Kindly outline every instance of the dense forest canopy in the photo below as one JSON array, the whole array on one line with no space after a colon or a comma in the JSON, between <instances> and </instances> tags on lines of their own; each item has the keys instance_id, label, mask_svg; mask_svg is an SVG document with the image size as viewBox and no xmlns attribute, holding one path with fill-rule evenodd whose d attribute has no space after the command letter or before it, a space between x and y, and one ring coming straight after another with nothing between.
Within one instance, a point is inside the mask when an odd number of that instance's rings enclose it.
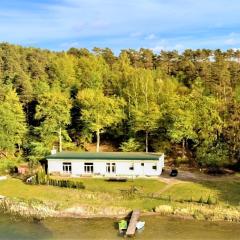
<instances>
[{"instance_id":1,"label":"dense forest canopy","mask_svg":"<svg viewBox=\"0 0 240 240\"><path fill-rule=\"evenodd\" d=\"M8 159L24 159L32 163L36 163L46 155L54 146L68 150L84 150L86 142L97 142L97 150L102 139L109 140L115 144L122 151L162 151L168 154L172 154L181 148L176 157L182 160L189 158L199 166L218 166L239 164L240 157L240 51L228 50L227 51L203 49L194 50L188 49L181 53L174 51L163 51L157 54L148 49L141 49L137 51L132 49L124 50L116 57L110 49L95 48L92 50L71 48L66 52L56 52L32 48L28 48L2 43L0 49L0 148L1 158Z\"/></svg>"}]
</instances>

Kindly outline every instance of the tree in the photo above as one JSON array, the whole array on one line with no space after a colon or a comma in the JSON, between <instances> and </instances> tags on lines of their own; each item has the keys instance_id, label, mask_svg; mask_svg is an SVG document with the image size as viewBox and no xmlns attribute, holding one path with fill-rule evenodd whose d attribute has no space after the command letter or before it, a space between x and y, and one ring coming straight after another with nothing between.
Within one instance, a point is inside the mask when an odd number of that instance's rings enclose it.
<instances>
[{"instance_id":1,"label":"tree","mask_svg":"<svg viewBox=\"0 0 240 240\"><path fill-rule=\"evenodd\" d=\"M154 82L154 77L151 71L143 69L138 69L140 70L135 71L130 80L128 85L126 89L126 93L129 94L130 100L130 124L134 132L138 132L143 131L145 134L145 149L148 153L149 145L149 134L158 128L158 123L161 116L159 105L157 103L157 99L158 97L154 88L155 83Z\"/></svg>"},{"instance_id":2,"label":"tree","mask_svg":"<svg viewBox=\"0 0 240 240\"><path fill-rule=\"evenodd\" d=\"M141 146L134 138L131 138L129 139L125 142L122 143L120 147L121 151L126 152L135 152L140 151L138 150L142 147Z\"/></svg>"},{"instance_id":3,"label":"tree","mask_svg":"<svg viewBox=\"0 0 240 240\"><path fill-rule=\"evenodd\" d=\"M165 110L167 116L168 116L170 124L168 126L168 134L172 141L178 143L182 143L182 157L184 157L186 144L189 139L194 140L198 137L194 129L196 118L195 112L195 108L194 103L190 101L189 97L185 96L176 96L178 97L172 99L167 103L165 105L166 109Z\"/></svg>"},{"instance_id":4,"label":"tree","mask_svg":"<svg viewBox=\"0 0 240 240\"><path fill-rule=\"evenodd\" d=\"M209 167L214 168L218 168L223 166L229 162L229 152L228 152L226 144L219 142L215 142L211 144L203 144L199 147L198 147L196 155L197 157L197 159L200 164L200 165Z\"/></svg>"},{"instance_id":5,"label":"tree","mask_svg":"<svg viewBox=\"0 0 240 240\"><path fill-rule=\"evenodd\" d=\"M11 86L1 86L0 89L0 146L0 150L2 154L6 155L9 153L15 153L15 147L17 146L20 151L23 141L24 137L27 131L26 120L25 122L25 117L22 106L16 93Z\"/></svg>"},{"instance_id":6,"label":"tree","mask_svg":"<svg viewBox=\"0 0 240 240\"><path fill-rule=\"evenodd\" d=\"M68 95L56 89L53 89L48 92L46 92L39 97L38 104L36 110L35 118L41 121L40 128L38 128L42 141L49 147L55 140L56 133L58 133L59 151L62 152L62 136L63 132L66 127L70 122L70 116L71 102ZM63 133L67 136L66 132Z\"/></svg>"},{"instance_id":7,"label":"tree","mask_svg":"<svg viewBox=\"0 0 240 240\"><path fill-rule=\"evenodd\" d=\"M53 57L48 65L47 70L48 75L50 80L50 85L53 86L58 86L62 88L63 89L69 89L76 84L77 84L76 80L74 64L74 58L70 55L63 53L63 54Z\"/></svg>"},{"instance_id":8,"label":"tree","mask_svg":"<svg viewBox=\"0 0 240 240\"><path fill-rule=\"evenodd\" d=\"M148 152L149 148L149 134L155 130L159 127L159 120L161 116L160 110L158 105L156 103L152 102L148 102L146 103L141 105L136 109L132 110L133 126L134 131L138 132L139 131L144 131L145 133L145 151Z\"/></svg>"},{"instance_id":9,"label":"tree","mask_svg":"<svg viewBox=\"0 0 240 240\"><path fill-rule=\"evenodd\" d=\"M106 81L107 81L109 74L109 67L105 61L102 56L97 56L91 55L87 57L84 56L80 58L77 62L77 71L76 76L79 80L81 84L81 89L88 88L103 88L105 80Z\"/></svg>"},{"instance_id":10,"label":"tree","mask_svg":"<svg viewBox=\"0 0 240 240\"><path fill-rule=\"evenodd\" d=\"M96 133L97 141L96 151L99 152L100 140L100 134L106 127L110 127L119 123L124 119L124 109L125 103L123 99L114 97L105 96L101 90L97 89L85 89L80 91L78 95L78 99L80 103L81 109L81 117L85 124L87 128L89 128L92 132Z\"/></svg>"}]
</instances>

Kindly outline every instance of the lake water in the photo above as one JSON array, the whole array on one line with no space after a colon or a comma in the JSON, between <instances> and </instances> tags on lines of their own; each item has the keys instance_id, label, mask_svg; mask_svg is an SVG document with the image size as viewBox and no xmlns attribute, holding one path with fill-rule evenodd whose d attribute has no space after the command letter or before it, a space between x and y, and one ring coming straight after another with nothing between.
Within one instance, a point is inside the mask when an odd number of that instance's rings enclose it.
<instances>
[{"instance_id":1,"label":"lake water","mask_svg":"<svg viewBox=\"0 0 240 240\"><path fill-rule=\"evenodd\" d=\"M0 239L19 239L17 240L26 239L79 239L84 240L93 239L102 239L106 240L115 239L125 239L121 236L119 236L113 219L48 219L38 223L36 223L19 218L2 215L0 215ZM142 239L149 240L154 239L165 240L178 240L182 239L187 240L240 240L240 224L223 222L209 222L186 220L180 220L175 218L171 218L156 216L149 216L141 218L146 221L145 229L142 231L137 233L135 239Z\"/></svg>"}]
</instances>

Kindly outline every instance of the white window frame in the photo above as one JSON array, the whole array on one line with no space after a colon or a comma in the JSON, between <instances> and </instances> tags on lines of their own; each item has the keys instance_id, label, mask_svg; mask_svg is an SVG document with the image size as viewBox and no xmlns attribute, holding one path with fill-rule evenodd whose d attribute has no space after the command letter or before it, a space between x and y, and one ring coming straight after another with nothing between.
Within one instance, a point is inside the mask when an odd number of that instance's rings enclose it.
<instances>
[{"instance_id":1,"label":"white window frame","mask_svg":"<svg viewBox=\"0 0 240 240\"><path fill-rule=\"evenodd\" d=\"M71 174L72 172L72 163L70 162L63 162L62 167L64 175L65 174Z\"/></svg>"},{"instance_id":2,"label":"white window frame","mask_svg":"<svg viewBox=\"0 0 240 240\"><path fill-rule=\"evenodd\" d=\"M106 173L110 173L108 174L112 173L116 173L116 163L110 162L111 163L106 163Z\"/></svg>"},{"instance_id":3,"label":"white window frame","mask_svg":"<svg viewBox=\"0 0 240 240\"><path fill-rule=\"evenodd\" d=\"M156 171L157 171L158 167L156 163L155 165L152 166L152 169Z\"/></svg>"},{"instance_id":4,"label":"white window frame","mask_svg":"<svg viewBox=\"0 0 240 240\"><path fill-rule=\"evenodd\" d=\"M94 172L94 164L91 162L85 162L84 165L84 173L91 174Z\"/></svg>"}]
</instances>

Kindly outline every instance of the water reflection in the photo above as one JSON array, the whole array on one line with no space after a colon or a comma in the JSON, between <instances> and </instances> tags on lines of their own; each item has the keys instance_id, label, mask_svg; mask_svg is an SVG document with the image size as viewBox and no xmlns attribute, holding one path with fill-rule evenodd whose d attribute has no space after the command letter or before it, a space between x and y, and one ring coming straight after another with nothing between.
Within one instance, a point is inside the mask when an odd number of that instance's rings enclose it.
<instances>
[{"instance_id":1,"label":"water reflection","mask_svg":"<svg viewBox=\"0 0 240 240\"><path fill-rule=\"evenodd\" d=\"M48 219L39 223L35 223L31 221L26 221L22 219L2 215L0 218L0 239L73 239L88 240L102 239L107 240L124 239L118 232L114 219ZM235 223L206 222L202 221L180 220L179 219L156 216L152 217L149 216L142 218L146 223L144 230L137 233L135 239L144 240L142 239L177 240L225 240L225 239L232 240L239 240L240 232L240 225Z\"/></svg>"}]
</instances>

